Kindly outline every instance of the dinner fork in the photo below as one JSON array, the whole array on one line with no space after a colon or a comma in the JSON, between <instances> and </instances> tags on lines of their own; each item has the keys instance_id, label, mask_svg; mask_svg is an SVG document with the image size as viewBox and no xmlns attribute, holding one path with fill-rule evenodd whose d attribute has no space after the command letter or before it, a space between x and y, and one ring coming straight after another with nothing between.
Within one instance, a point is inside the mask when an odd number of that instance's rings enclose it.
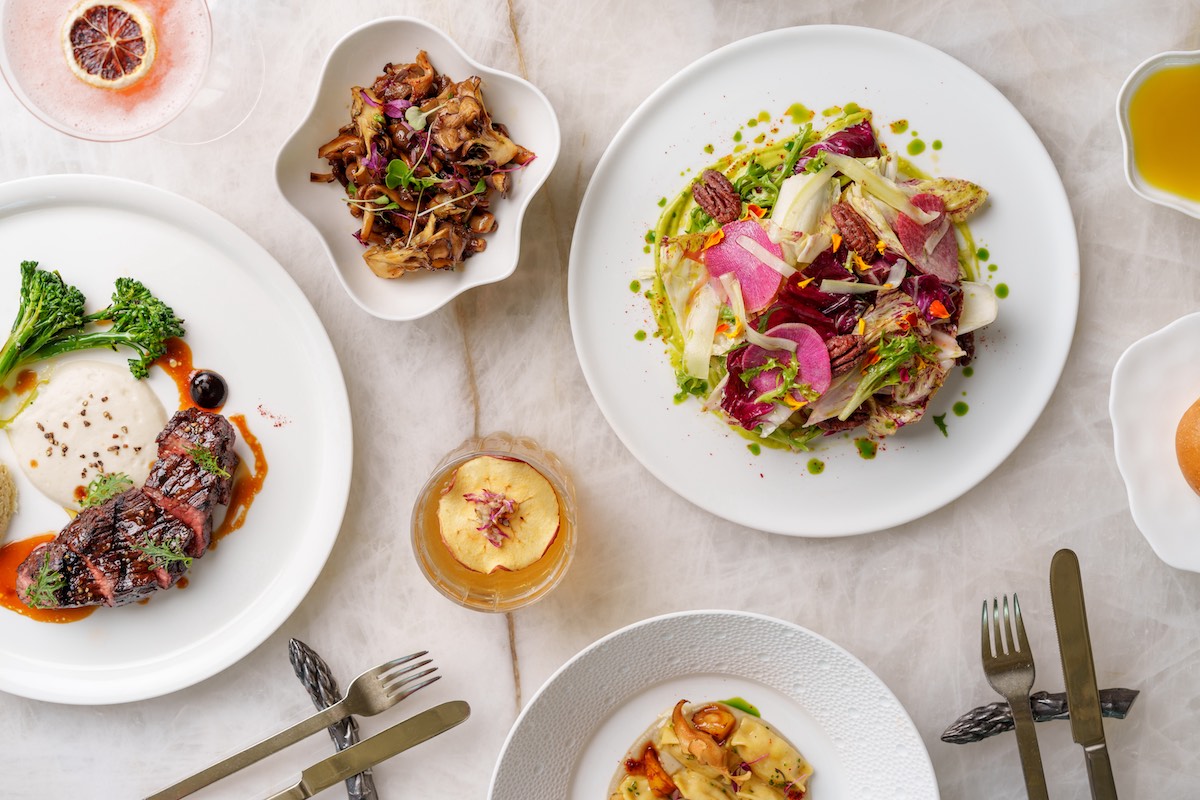
<instances>
[{"instance_id":1,"label":"dinner fork","mask_svg":"<svg viewBox=\"0 0 1200 800\"><path fill-rule=\"evenodd\" d=\"M177 800L334 724L350 715L371 716L387 710L415 692L440 679L439 675L430 676L438 667L420 670L431 663L431 659L410 663L426 655L426 650L383 663L362 673L351 682L341 700L304 720L150 796L147 800Z\"/></svg>"},{"instance_id":2,"label":"dinner fork","mask_svg":"<svg viewBox=\"0 0 1200 800\"><path fill-rule=\"evenodd\" d=\"M1014 592L1011 619L1008 597L1004 596L1002 606L994 597L990 627L987 601L983 601L982 622L982 661L985 674L990 685L1008 702L1014 722L1018 746L1028 797L1032 800L1049 800L1030 703L1030 694L1035 678L1035 667L1023 622L1017 596ZM1014 638L1013 620L1017 634ZM1001 607L1003 619L1003 629L1001 623Z\"/></svg>"}]
</instances>

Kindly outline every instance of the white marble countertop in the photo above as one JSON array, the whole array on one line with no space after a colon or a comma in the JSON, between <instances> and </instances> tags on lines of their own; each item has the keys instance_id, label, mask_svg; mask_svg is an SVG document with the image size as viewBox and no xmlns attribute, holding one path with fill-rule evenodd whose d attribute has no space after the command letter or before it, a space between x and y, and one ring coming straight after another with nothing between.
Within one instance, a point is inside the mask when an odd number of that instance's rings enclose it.
<instances>
[{"instance_id":1,"label":"white marble countertop","mask_svg":"<svg viewBox=\"0 0 1200 800\"><path fill-rule=\"evenodd\" d=\"M483 798L500 745L523 703L570 655L617 627L663 612L718 607L759 611L799 623L840 643L875 671L907 707L926 743L945 798L1016 798L1024 795L1012 736L961 747L941 743L939 734L962 710L997 699L984 680L977 654L979 600L996 592L1020 592L1043 689L1061 690L1047 580L1050 557L1060 546L1074 547L1082 561L1100 684L1143 690L1130 719L1107 724L1118 788L1125 797L1194 797L1200 765L1200 575L1175 571L1158 560L1133 524L1113 455L1107 400L1111 367L1129 343L1200 306L1195 253L1200 221L1138 199L1124 184L1113 102L1124 76L1153 52L1200 47L1200 15L1194 2L1138 3L1131 0L884 3L555 2L543 1L287 3L261 0L248 12L267 53L267 91L252 118L231 136L204 146L177 145L156 137L125 144L88 144L54 132L31 117L7 91L0 91L0 180L58 172L93 172L142 180L198 200L250 232L285 266L317 309L341 360L353 409L355 462L349 509L332 556L312 592L282 627L246 659L201 684L156 700L106 707L64 707L0 694L0 794L7 798L138 797L304 715L311 709L287 662L287 638L298 637L322 652L344 682L367 666L422 647L434 653L445 679L406 704L409 711L455 697L469 700L475 712L468 724L376 769L382 798ZM1074 211L1082 254L1082 297L1074 346L1059 388L1032 433L988 480L956 502L916 522L883 533L836 540L789 539L740 528L691 507L654 480L618 442L588 393L571 344L565 299L567 256L575 215L595 163L621 122L663 79L715 47L772 28L828 21L884 28L924 41L960 59L996 85L1034 125L1062 174ZM551 98L563 126L563 155L526 221L521 264L512 279L473 291L419 323L389 323L368 317L341 290L310 229L281 203L272 178L275 151L306 110L323 57L344 32L378 15L415 14L443 28L476 59L528 77ZM410 552L407 521L415 494L437 460L467 435L494 429L531 435L562 456L579 486L580 544L571 574L546 601L506 617L468 612L444 600L421 578ZM260 797L332 750L324 736L313 738L197 796ZM1038 727L1052 797L1088 797L1083 759L1064 722ZM363 721L364 732L377 732L400 717L396 712ZM515 392L511 369L519 361L526 375ZM672 581L686 555L687 581Z\"/></svg>"}]
</instances>

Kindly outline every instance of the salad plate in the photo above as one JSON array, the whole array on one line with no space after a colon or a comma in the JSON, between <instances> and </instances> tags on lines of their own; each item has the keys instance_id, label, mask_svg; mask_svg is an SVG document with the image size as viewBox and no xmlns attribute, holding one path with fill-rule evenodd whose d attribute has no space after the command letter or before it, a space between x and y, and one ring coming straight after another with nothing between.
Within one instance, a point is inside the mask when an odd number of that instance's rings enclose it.
<instances>
[{"instance_id":1,"label":"salad plate","mask_svg":"<svg viewBox=\"0 0 1200 800\"><path fill-rule=\"evenodd\" d=\"M1200 528L1200 497L1190 488L1180 469L1175 448L1176 429L1186 410L1200 398L1200 371L1195 360L1196 344L1200 335L1200 312L1179 319L1131 345L1119 359L1113 371L1109 406L1117 465L1127 488L1130 510L1135 523L1160 559L1174 568L1200 572L1200 550L1194 533Z\"/></svg>"},{"instance_id":2,"label":"salad plate","mask_svg":"<svg viewBox=\"0 0 1200 800\"><path fill-rule=\"evenodd\" d=\"M830 800L872 797L903 797L909 800L934 800L940 796L929 756L911 719L890 690L859 660L829 640L798 625L755 613L713 610L676 613L641 621L602 638L572 658L541 687L519 716L504 745L491 782L489 800L594 800L607 797L615 768L650 722L684 698L696 701L737 698L755 706L813 765L814 775L809 784L812 796Z\"/></svg>"},{"instance_id":3,"label":"salad plate","mask_svg":"<svg viewBox=\"0 0 1200 800\"><path fill-rule=\"evenodd\" d=\"M146 604L103 609L67 625L39 622L0 607L0 691L63 704L104 704L133 701L166 694L213 676L255 649L294 611L315 581L337 537L349 490L352 446L350 412L341 370L324 328L306 298L279 263L247 234L205 207L164 190L126 180L100 176L60 175L25 179L0 185L0 318L11 320L18 308L21 260L36 260L80 288L93 305L110 293L115 277L130 276L144 282L185 320L186 338L197 368L218 370L230 388L223 415L240 415L261 445L269 470L240 530L234 530L192 568L186 588L159 592ZM0 457L18 484L19 510L10 523L6 543L61 529L70 519L63 508L39 493L16 465L7 437L0 436ZM151 368L147 382L169 411L179 406L177 387L161 369ZM81 356L123 365L127 355L100 349ZM239 434L238 450L244 461L256 461Z\"/></svg>"},{"instance_id":4,"label":"salad plate","mask_svg":"<svg viewBox=\"0 0 1200 800\"><path fill-rule=\"evenodd\" d=\"M621 128L598 164L582 203L571 252L568 297L572 333L585 378L604 416L631 453L665 485L703 509L738 524L790 536L836 536L869 532L899 525L934 511L976 486L1015 449L1037 420L1056 386L1073 337L1079 294L1078 250L1070 208L1056 169L1032 128L999 91L962 63L927 45L888 32L846 26L813 26L772 31L722 47L683 69L647 98ZM878 443L851 441L857 433L819 437L806 452L775 449L751 435L744 438L692 398L681 397L644 290L653 276L652 239L662 208L716 159L791 137L805 121L796 109L810 109L814 129L852 103L868 110L885 146L928 175L965 178L988 189L990 200L970 221L972 255L979 260L979 277L1001 297L997 321L977 332L977 353L970 370L954 370L931 402L927 418Z\"/></svg>"}]
</instances>

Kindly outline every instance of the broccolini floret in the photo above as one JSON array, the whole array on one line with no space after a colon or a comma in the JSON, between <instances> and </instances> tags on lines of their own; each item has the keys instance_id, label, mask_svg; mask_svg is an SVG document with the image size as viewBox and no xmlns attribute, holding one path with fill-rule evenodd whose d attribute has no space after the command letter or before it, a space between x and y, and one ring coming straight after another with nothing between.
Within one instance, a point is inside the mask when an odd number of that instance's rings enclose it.
<instances>
[{"instance_id":1,"label":"broccolini floret","mask_svg":"<svg viewBox=\"0 0 1200 800\"><path fill-rule=\"evenodd\" d=\"M65 283L58 273L40 269L37 262L26 261L21 264L22 281L20 307L9 337L0 351L0 383L16 369L65 353L100 347L111 348L125 347L136 351L137 357L128 360L131 373L138 379L146 377L149 365L166 352L166 341L173 337L182 337L185 333L183 325L172 309L156 297L139 281L129 278L117 278L111 304L103 310L90 314L84 314L85 297L77 288ZM89 323L112 323L106 327L87 329Z\"/></svg>"}]
</instances>

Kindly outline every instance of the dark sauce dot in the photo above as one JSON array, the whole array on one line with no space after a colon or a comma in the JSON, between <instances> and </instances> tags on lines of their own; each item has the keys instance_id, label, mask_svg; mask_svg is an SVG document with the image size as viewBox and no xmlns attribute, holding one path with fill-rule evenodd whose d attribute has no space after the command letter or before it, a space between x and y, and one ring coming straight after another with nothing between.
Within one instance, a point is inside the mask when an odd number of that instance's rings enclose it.
<instances>
[{"instance_id":1,"label":"dark sauce dot","mask_svg":"<svg viewBox=\"0 0 1200 800\"><path fill-rule=\"evenodd\" d=\"M195 373L191 378L189 387L192 400L201 408L214 409L221 407L225 402L227 395L227 386L225 380L216 372L206 370Z\"/></svg>"}]
</instances>

